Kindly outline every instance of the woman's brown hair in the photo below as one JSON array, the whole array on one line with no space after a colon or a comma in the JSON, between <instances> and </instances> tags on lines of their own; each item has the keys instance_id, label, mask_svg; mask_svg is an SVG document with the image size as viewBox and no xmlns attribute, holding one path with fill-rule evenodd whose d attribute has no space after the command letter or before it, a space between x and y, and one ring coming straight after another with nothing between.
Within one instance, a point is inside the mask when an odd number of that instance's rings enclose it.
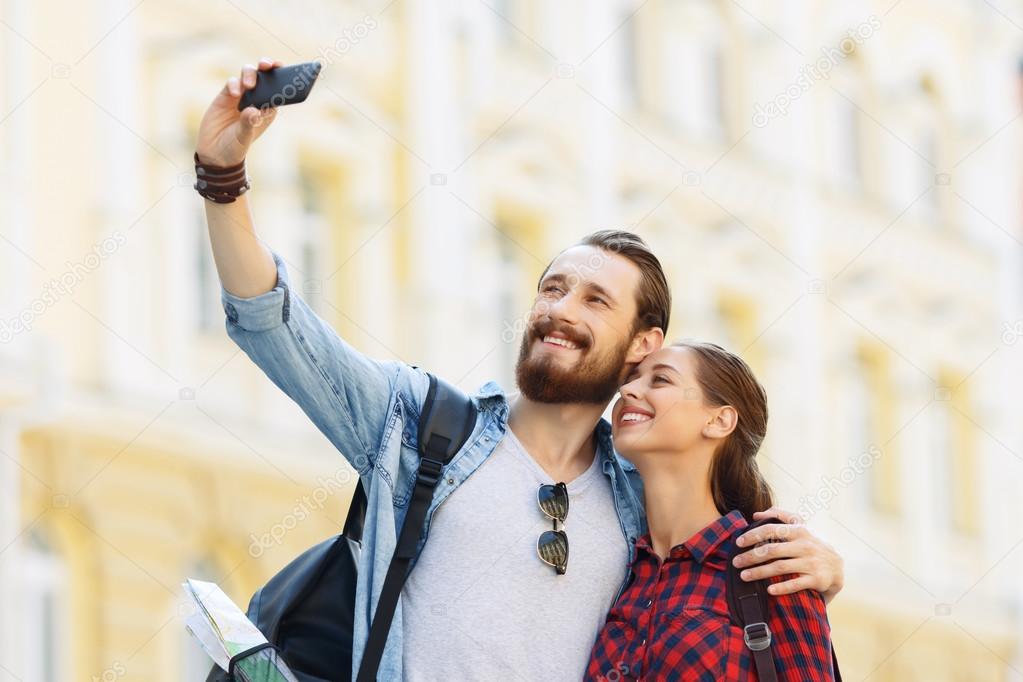
<instances>
[{"instance_id":1,"label":"woman's brown hair","mask_svg":"<svg viewBox=\"0 0 1023 682\"><path fill-rule=\"evenodd\" d=\"M696 357L696 379L700 385L707 403L716 407L730 405L737 411L737 425L715 452L710 468L710 483L715 504L721 515L738 508L750 523L754 512L764 510L772 506L772 491L757 466L755 457L765 437L768 418L767 397L765 391L743 359L715 344L705 342L679 341L671 345L691 350Z\"/></svg>"}]
</instances>

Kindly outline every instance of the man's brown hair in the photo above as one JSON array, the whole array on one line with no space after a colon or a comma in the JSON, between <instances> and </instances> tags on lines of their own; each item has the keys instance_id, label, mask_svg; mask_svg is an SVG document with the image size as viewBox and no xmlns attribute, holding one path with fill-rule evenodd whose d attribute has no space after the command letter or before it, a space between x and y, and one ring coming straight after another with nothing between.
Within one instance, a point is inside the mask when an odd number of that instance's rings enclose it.
<instances>
[{"instance_id":1,"label":"man's brown hair","mask_svg":"<svg viewBox=\"0 0 1023 682\"><path fill-rule=\"evenodd\" d=\"M607 252L619 255L631 261L640 269L642 277L637 296L637 316L634 326L634 332L659 327L666 335L670 319L671 303L671 294L663 269L659 260L646 243L639 235L625 231L608 229L591 233L578 242L575 246L592 246ZM539 278L538 289L549 269L549 264ZM600 267L598 262L593 269Z\"/></svg>"}]
</instances>

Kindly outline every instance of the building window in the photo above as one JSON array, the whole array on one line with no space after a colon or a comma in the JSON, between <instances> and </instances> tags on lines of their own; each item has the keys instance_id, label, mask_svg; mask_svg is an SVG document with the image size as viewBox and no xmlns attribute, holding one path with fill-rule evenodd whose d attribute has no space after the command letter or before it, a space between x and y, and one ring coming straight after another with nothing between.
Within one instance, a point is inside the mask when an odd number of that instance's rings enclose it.
<instances>
[{"instance_id":1,"label":"building window","mask_svg":"<svg viewBox=\"0 0 1023 682\"><path fill-rule=\"evenodd\" d=\"M302 213L299 230L299 237L301 294L312 310L322 315L324 280L329 230L329 222L326 203L327 199L324 183L319 179L314 169L303 166L300 170L300 186Z\"/></svg>"},{"instance_id":2,"label":"building window","mask_svg":"<svg viewBox=\"0 0 1023 682\"><path fill-rule=\"evenodd\" d=\"M51 682L67 679L71 672L65 668L69 657L69 647L67 627L67 613L66 566L46 537L41 532L33 531L28 537L24 553L23 594L25 610L21 617L24 636L26 664L24 679Z\"/></svg>"},{"instance_id":3,"label":"building window","mask_svg":"<svg viewBox=\"0 0 1023 682\"><path fill-rule=\"evenodd\" d=\"M620 47L619 61L621 72L623 103L633 107L641 107L643 103L641 84L640 35L639 17L630 10L620 16L619 23L624 22L619 32L618 43Z\"/></svg>"},{"instance_id":4,"label":"building window","mask_svg":"<svg viewBox=\"0 0 1023 682\"><path fill-rule=\"evenodd\" d=\"M484 0L485 3L493 10L497 36L500 43L506 46L510 46L515 44L518 34L514 24L515 4L513 0Z\"/></svg>"},{"instance_id":5,"label":"building window","mask_svg":"<svg viewBox=\"0 0 1023 682\"><path fill-rule=\"evenodd\" d=\"M215 331L222 325L224 315L220 299L221 284L216 268L204 213L201 206L194 214L195 237L194 242L194 262L196 270L196 322L198 331L203 333Z\"/></svg>"},{"instance_id":6,"label":"building window","mask_svg":"<svg viewBox=\"0 0 1023 682\"><path fill-rule=\"evenodd\" d=\"M938 174L937 163L938 148L936 126L931 122L920 134L917 148L922 157L918 164L920 179L920 187L935 186L922 200L923 210L927 212L929 218L934 220L938 217L940 206L940 195L939 190L936 186L936 179Z\"/></svg>"},{"instance_id":7,"label":"building window","mask_svg":"<svg viewBox=\"0 0 1023 682\"><path fill-rule=\"evenodd\" d=\"M706 131L710 135L723 139L726 129L726 68L725 57L719 44L713 44L704 48L703 53L704 67L707 74L704 89Z\"/></svg>"},{"instance_id":8,"label":"building window","mask_svg":"<svg viewBox=\"0 0 1023 682\"><path fill-rule=\"evenodd\" d=\"M834 143L836 168L837 174L841 182L855 189L861 188L862 180L861 149L862 143L861 112L854 103L843 97L836 97L836 103L837 109L835 137Z\"/></svg>"},{"instance_id":9,"label":"building window","mask_svg":"<svg viewBox=\"0 0 1023 682\"><path fill-rule=\"evenodd\" d=\"M925 75L918 83L914 101L910 113L911 129L916 132L910 139L913 146L912 154L914 187L910 199L914 199L920 193L930 187L930 192L923 196L914 208L918 217L922 220L936 225L940 223L940 189L936 184L940 169L939 157L941 153L940 143L941 119L938 91L932 79Z\"/></svg>"},{"instance_id":10,"label":"building window","mask_svg":"<svg viewBox=\"0 0 1023 682\"><path fill-rule=\"evenodd\" d=\"M944 528L965 535L975 535L979 529L978 493L979 465L973 440L973 426L969 419L969 397L966 389L951 373L942 372L941 383L945 388L939 388L933 406L932 450L936 497L935 502L936 518L942 519Z\"/></svg>"},{"instance_id":11,"label":"building window","mask_svg":"<svg viewBox=\"0 0 1023 682\"><path fill-rule=\"evenodd\" d=\"M503 372L508 372L508 368L515 367L522 337L526 328L526 311L521 308L521 290L519 286L525 279L516 251L517 247L507 238L499 237L497 243L499 258L499 294L497 299L499 315L502 322L502 341L511 340L500 345L502 355L499 364ZM512 227L499 221L498 225L500 233L507 233ZM513 377L507 374L503 379L504 385L513 385ZM514 322L521 319L519 325Z\"/></svg>"},{"instance_id":12,"label":"building window","mask_svg":"<svg viewBox=\"0 0 1023 682\"><path fill-rule=\"evenodd\" d=\"M725 59L718 42L694 41L685 45L670 41L664 48L665 75L663 105L668 119L692 135L702 138L723 139L726 130L725 77Z\"/></svg>"},{"instance_id":13,"label":"building window","mask_svg":"<svg viewBox=\"0 0 1023 682\"><path fill-rule=\"evenodd\" d=\"M727 292L719 295L717 309L720 345L727 350L743 358L755 373L763 368L763 357L757 344L757 309L752 299L744 294Z\"/></svg>"},{"instance_id":14,"label":"building window","mask_svg":"<svg viewBox=\"0 0 1023 682\"><path fill-rule=\"evenodd\" d=\"M497 331L501 339L499 365L502 369L502 376L498 378L499 383L509 386L514 385L514 369L518 356L521 340L528 323L528 314L534 302L539 276L547 264L537 254L545 254L544 236L547 231L545 222L541 216L519 206L500 203L494 212L494 222L497 227L495 248L499 260L498 311L501 328Z\"/></svg>"},{"instance_id":15,"label":"building window","mask_svg":"<svg viewBox=\"0 0 1023 682\"><path fill-rule=\"evenodd\" d=\"M893 415L897 407L894 387L890 379L888 357L879 347L864 343L856 351L848 385L849 406L846 412L850 437L847 462L842 463L864 480L853 484L860 506L880 514L895 515L899 509L899 485L896 459L892 453L889 441L893 428Z\"/></svg>"},{"instance_id":16,"label":"building window","mask_svg":"<svg viewBox=\"0 0 1023 682\"><path fill-rule=\"evenodd\" d=\"M848 443L848 458L854 460L861 454L869 452L870 448L877 445L877 436L871 409L873 402L871 394L871 366L859 356L853 364L847 393L848 405L846 415L850 437ZM867 472L866 479L858 485L853 485L851 492L861 509L876 509L878 500L877 489L871 473Z\"/></svg>"}]
</instances>

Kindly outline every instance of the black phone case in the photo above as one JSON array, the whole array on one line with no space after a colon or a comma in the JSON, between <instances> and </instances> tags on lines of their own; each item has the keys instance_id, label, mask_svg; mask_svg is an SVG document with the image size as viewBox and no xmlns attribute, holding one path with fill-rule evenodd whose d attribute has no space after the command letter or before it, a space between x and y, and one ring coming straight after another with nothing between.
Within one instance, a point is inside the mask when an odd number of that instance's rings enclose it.
<instances>
[{"instance_id":1,"label":"black phone case","mask_svg":"<svg viewBox=\"0 0 1023 682\"><path fill-rule=\"evenodd\" d=\"M287 66L282 66L266 71L257 71L257 81L255 87L244 92L238 104L239 111L253 105L258 108L273 107L303 102L307 97L318 76L322 66L319 62L313 61Z\"/></svg>"}]
</instances>

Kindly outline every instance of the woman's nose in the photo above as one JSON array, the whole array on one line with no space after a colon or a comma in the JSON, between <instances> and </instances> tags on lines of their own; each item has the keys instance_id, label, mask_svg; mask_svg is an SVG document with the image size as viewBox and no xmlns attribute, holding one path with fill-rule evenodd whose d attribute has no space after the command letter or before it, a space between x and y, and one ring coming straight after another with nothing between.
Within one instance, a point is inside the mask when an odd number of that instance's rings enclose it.
<instances>
[{"instance_id":1,"label":"woman's nose","mask_svg":"<svg viewBox=\"0 0 1023 682\"><path fill-rule=\"evenodd\" d=\"M638 400L641 396L639 380L637 379L622 385L620 389L620 393L622 396Z\"/></svg>"}]
</instances>

